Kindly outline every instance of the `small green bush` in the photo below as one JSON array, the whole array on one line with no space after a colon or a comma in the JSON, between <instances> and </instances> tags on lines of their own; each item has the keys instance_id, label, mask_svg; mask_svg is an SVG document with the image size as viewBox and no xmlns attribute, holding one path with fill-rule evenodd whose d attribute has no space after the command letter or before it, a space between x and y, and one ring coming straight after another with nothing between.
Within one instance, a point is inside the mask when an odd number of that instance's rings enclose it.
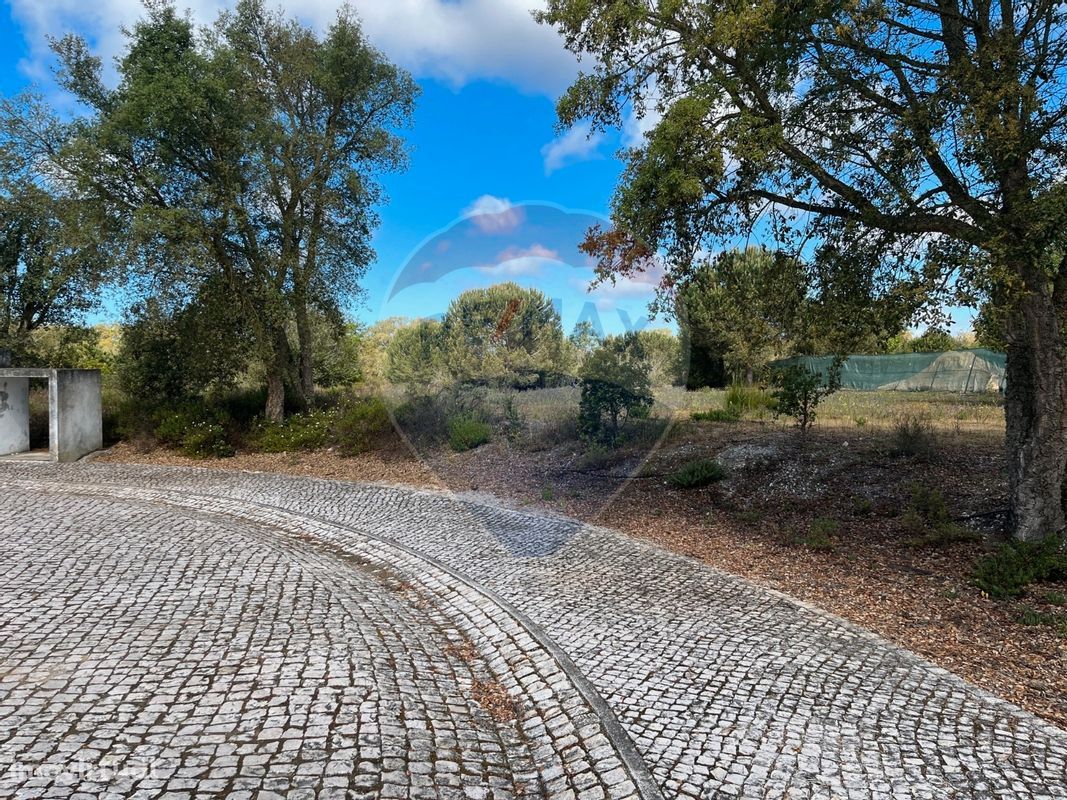
<instances>
[{"instance_id":1,"label":"small green bush","mask_svg":"<svg viewBox=\"0 0 1067 800\"><path fill-rule=\"evenodd\" d=\"M907 543L911 546L920 547L945 545L962 541L972 541L978 538L977 534L953 523L942 493L937 489L913 483L910 488L911 496L908 506L901 518L901 523L910 535Z\"/></svg>"},{"instance_id":2,"label":"small green bush","mask_svg":"<svg viewBox=\"0 0 1067 800\"><path fill-rule=\"evenodd\" d=\"M814 423L818 406L824 398L836 392L840 386L840 366L835 363L826 376L819 372L813 371L802 365L794 364L774 371L775 388L773 395L776 401L775 414L791 416L803 434Z\"/></svg>"},{"instance_id":3,"label":"small green bush","mask_svg":"<svg viewBox=\"0 0 1067 800\"><path fill-rule=\"evenodd\" d=\"M868 516L872 514L874 509L872 499L859 495L854 495L851 500L853 516Z\"/></svg>"},{"instance_id":4,"label":"small green bush","mask_svg":"<svg viewBox=\"0 0 1067 800\"><path fill-rule=\"evenodd\" d=\"M909 415L899 419L893 427L890 446L890 455L898 457L911 457L923 459L929 458L934 452L936 443L933 429L928 419L919 416Z\"/></svg>"},{"instance_id":5,"label":"small green bush","mask_svg":"<svg viewBox=\"0 0 1067 800\"><path fill-rule=\"evenodd\" d=\"M798 538L797 543L812 550L821 551L827 551L833 549L835 543L835 539L840 527L838 521L832 518L819 517L812 521L807 534Z\"/></svg>"},{"instance_id":6,"label":"small green bush","mask_svg":"<svg viewBox=\"0 0 1067 800\"><path fill-rule=\"evenodd\" d=\"M689 489L702 487L726 478L726 469L718 462L711 459L701 459L687 464L667 477L667 481L672 487L680 489Z\"/></svg>"},{"instance_id":7,"label":"small green bush","mask_svg":"<svg viewBox=\"0 0 1067 800\"><path fill-rule=\"evenodd\" d=\"M463 415L451 418L448 423L448 442L452 450L456 452L462 452L476 448L490 441L492 433L492 427L483 420L471 415Z\"/></svg>"},{"instance_id":8,"label":"small green bush","mask_svg":"<svg viewBox=\"0 0 1067 800\"><path fill-rule=\"evenodd\" d=\"M252 449L267 453L290 452L319 449L326 446L329 440L331 417L328 412L318 411L292 415L283 422L277 423L261 421L253 431L248 442Z\"/></svg>"},{"instance_id":9,"label":"small green bush","mask_svg":"<svg viewBox=\"0 0 1067 800\"><path fill-rule=\"evenodd\" d=\"M355 455L367 452L381 446L393 432L392 422L384 401L377 397L358 399L342 408L334 415L329 436L343 455Z\"/></svg>"},{"instance_id":10,"label":"small green bush","mask_svg":"<svg viewBox=\"0 0 1067 800\"><path fill-rule=\"evenodd\" d=\"M1013 541L1006 543L977 563L973 575L973 583L989 596L998 599L1023 596L1028 585L1046 581L1067 580L1067 554L1064 550L1062 540L1057 537L1050 537L1038 542Z\"/></svg>"},{"instance_id":11,"label":"small green bush","mask_svg":"<svg viewBox=\"0 0 1067 800\"><path fill-rule=\"evenodd\" d=\"M694 412L691 418L695 421L707 421L729 423L738 422L741 418L741 413L734 408L726 408L722 409L715 409L699 412Z\"/></svg>"},{"instance_id":12,"label":"small green bush","mask_svg":"<svg viewBox=\"0 0 1067 800\"><path fill-rule=\"evenodd\" d=\"M236 451L228 439L226 430L218 423L204 420L193 423L181 439L181 450L185 455L195 458L224 458L233 456Z\"/></svg>"}]
</instances>

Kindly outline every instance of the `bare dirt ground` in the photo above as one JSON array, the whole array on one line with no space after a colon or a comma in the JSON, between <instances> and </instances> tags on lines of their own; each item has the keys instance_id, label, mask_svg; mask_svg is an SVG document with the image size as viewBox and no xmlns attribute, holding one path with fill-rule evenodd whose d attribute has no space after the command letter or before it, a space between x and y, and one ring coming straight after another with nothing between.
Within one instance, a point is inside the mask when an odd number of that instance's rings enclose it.
<instances>
[{"instance_id":1,"label":"bare dirt ground","mask_svg":"<svg viewBox=\"0 0 1067 800\"><path fill-rule=\"evenodd\" d=\"M934 453L926 458L889 456L886 432L858 427L816 428L802 442L796 431L765 422L732 423L679 423L646 461L638 457L592 462L569 443L534 452L499 441L460 455L437 451L417 456L398 442L390 451L346 459L327 451L272 455L245 453L221 461L196 461L165 450L139 451L121 444L99 460L277 472L343 480L383 482L491 493L517 506L551 510L625 531L836 613L1061 726L1067 726L1067 641L1051 626L1022 624L1027 609L1060 615L1065 585L1036 586L1020 601L993 601L969 581L974 561L995 544L1004 523L1005 491L1000 431L940 431ZM940 489L956 522L982 534L979 540L915 547L901 520L914 484ZM728 467L728 479L699 490L673 490L664 478L681 463L704 457L716 457ZM832 531L827 541L812 542L812 523Z\"/></svg>"}]
</instances>

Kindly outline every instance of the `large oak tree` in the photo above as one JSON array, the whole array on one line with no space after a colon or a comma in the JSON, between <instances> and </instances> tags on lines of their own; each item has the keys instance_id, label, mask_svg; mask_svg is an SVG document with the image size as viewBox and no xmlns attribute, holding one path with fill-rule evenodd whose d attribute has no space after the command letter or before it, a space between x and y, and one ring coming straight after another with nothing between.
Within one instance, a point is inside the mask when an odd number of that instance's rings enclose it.
<instances>
[{"instance_id":1,"label":"large oak tree","mask_svg":"<svg viewBox=\"0 0 1067 800\"><path fill-rule=\"evenodd\" d=\"M124 258L138 267L152 291L194 297L206 285L221 287L252 331L257 356L267 376L267 417L282 418L286 388L306 402L312 390L313 309L332 314L358 290L358 281L373 256L369 241L377 219L373 208L380 197L379 174L404 165L404 146L396 131L408 122L417 90L411 78L367 44L357 21L346 8L322 36L266 8L261 0L240 0L233 12L221 14L213 27L199 30L164 0L153 0L144 17L129 32L127 49L117 63L119 82L113 89L102 80L101 64L79 37L67 37L54 44L62 66L61 81L93 114L81 123L76 144L55 155L56 167L76 177L83 191L97 199L127 244ZM286 329L295 320L300 353L293 354Z\"/></svg>"},{"instance_id":2,"label":"large oak tree","mask_svg":"<svg viewBox=\"0 0 1067 800\"><path fill-rule=\"evenodd\" d=\"M1008 355L1006 407L1008 471L1016 535L1027 540L1065 531L1063 484L1067 465L1067 264L1061 244L1067 227L1067 5L1047 0L990 2L981 0L821 0L817 2L774 2L757 0L550 0L540 19L559 28L569 49L594 56L595 66L574 84L558 106L564 124L588 117L598 126L618 125L630 106L663 114L643 145L633 150L613 203L613 230L599 233L591 243L605 275L641 268L651 251L665 252L672 271L667 281L683 276L703 251L740 234L759 232L820 262L849 266L858 282L877 285L883 296L918 305L941 300L940 289L993 304L1003 322Z\"/></svg>"}]
</instances>

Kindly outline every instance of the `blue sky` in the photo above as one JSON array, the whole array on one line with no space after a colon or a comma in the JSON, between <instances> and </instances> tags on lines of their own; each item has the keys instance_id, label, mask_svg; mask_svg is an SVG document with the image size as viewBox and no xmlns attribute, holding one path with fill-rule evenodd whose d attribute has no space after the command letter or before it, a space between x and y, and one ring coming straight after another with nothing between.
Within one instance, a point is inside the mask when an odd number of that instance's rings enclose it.
<instances>
[{"instance_id":1,"label":"blue sky","mask_svg":"<svg viewBox=\"0 0 1067 800\"><path fill-rule=\"evenodd\" d=\"M376 260L365 278L366 297L350 313L367 323L388 315L425 316L443 313L449 300L464 289L510 279L543 290L558 303L566 327L590 318L608 333L644 326L657 275L587 290L592 273L573 245L580 230L607 214L611 194L622 167L615 155L622 146L639 140L642 123L631 116L621 131L589 140L584 130L558 133L553 103L578 70L554 32L536 24L529 14L537 0L355 0L369 39L395 61L411 71L423 89L410 132L411 160L408 171L385 180L389 201L381 210L382 224L375 237ZM0 30L3 64L0 87L7 95L33 85L59 104L65 103L52 82L47 37L74 31L85 36L107 62L122 46L120 27L138 18L140 0L3 0ZM342 0L286 0L280 4L312 26L324 27ZM398 275L411 275L413 257L426 270L426 253L450 265L435 281L416 283L391 292ZM229 0L178 0L199 21L209 21ZM455 242L473 242L479 233L487 234L477 247L450 248ZM102 317L117 318L121 308L113 301ZM557 220L558 230L547 231L546 220Z\"/></svg>"}]
</instances>

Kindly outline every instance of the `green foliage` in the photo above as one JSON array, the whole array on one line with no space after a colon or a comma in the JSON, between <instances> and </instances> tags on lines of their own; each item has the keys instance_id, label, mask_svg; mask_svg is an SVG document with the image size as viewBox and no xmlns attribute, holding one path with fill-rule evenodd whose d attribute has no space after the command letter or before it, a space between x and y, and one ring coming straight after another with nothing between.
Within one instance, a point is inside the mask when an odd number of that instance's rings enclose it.
<instances>
[{"instance_id":1,"label":"green foliage","mask_svg":"<svg viewBox=\"0 0 1067 800\"><path fill-rule=\"evenodd\" d=\"M976 586L992 598L1001 599L1022 596L1029 585L1042 582L1067 580L1067 557L1062 540L1057 537L1048 537L1038 542L1013 541L1003 544L994 552L981 559L974 568L973 579Z\"/></svg>"},{"instance_id":2,"label":"green foliage","mask_svg":"<svg viewBox=\"0 0 1067 800\"><path fill-rule=\"evenodd\" d=\"M61 122L36 96L24 95L17 98L0 100L0 349L11 349L15 365L73 366L71 354L56 357L57 343L50 347L33 334L48 329L60 334L75 333L84 344L86 329L78 327L86 313L97 306L102 286L114 275L107 258L107 244L97 210L78 196L77 187L49 162L46 154L63 152L72 140L77 127Z\"/></svg>"},{"instance_id":3,"label":"green foliage","mask_svg":"<svg viewBox=\"0 0 1067 800\"><path fill-rule=\"evenodd\" d=\"M936 449L936 438L930 421L925 417L914 415L906 415L897 420L892 429L889 454L899 457L910 457L923 459L931 457Z\"/></svg>"},{"instance_id":4,"label":"green foliage","mask_svg":"<svg viewBox=\"0 0 1067 800\"><path fill-rule=\"evenodd\" d=\"M839 531L840 525L836 519L824 517L818 517L812 521L808 531L805 535L798 537L797 543L812 550L819 551L831 551L835 545L835 539Z\"/></svg>"},{"instance_id":5,"label":"green foliage","mask_svg":"<svg viewBox=\"0 0 1067 800\"><path fill-rule=\"evenodd\" d=\"M630 333L617 337L608 337L587 360L582 371L578 429L583 439L610 447L617 446L626 424L630 419L647 417L653 405L650 377L651 368L641 340L636 334Z\"/></svg>"},{"instance_id":6,"label":"green foliage","mask_svg":"<svg viewBox=\"0 0 1067 800\"><path fill-rule=\"evenodd\" d=\"M441 323L431 319L420 319L396 329L387 346L387 376L393 383L406 386L412 392L427 392L440 384L445 369L443 358L443 335Z\"/></svg>"},{"instance_id":7,"label":"green foliage","mask_svg":"<svg viewBox=\"0 0 1067 800\"><path fill-rule=\"evenodd\" d=\"M184 433L181 442L181 449L184 454L196 458L225 458L234 455L235 449L229 441L226 429L221 424L205 420L201 420L192 423Z\"/></svg>"},{"instance_id":8,"label":"green foliage","mask_svg":"<svg viewBox=\"0 0 1067 800\"><path fill-rule=\"evenodd\" d=\"M1060 638L1067 638L1067 615L1043 612L1029 607L1024 609L1019 616L1019 623L1025 626L1036 626L1051 627Z\"/></svg>"},{"instance_id":9,"label":"green foliage","mask_svg":"<svg viewBox=\"0 0 1067 800\"><path fill-rule=\"evenodd\" d=\"M567 373L566 349L559 315L548 297L536 289L528 289L511 282L465 291L451 303L442 324L442 348L445 363L453 379L460 382L489 384L517 388L544 387Z\"/></svg>"},{"instance_id":10,"label":"green foliage","mask_svg":"<svg viewBox=\"0 0 1067 800\"><path fill-rule=\"evenodd\" d=\"M376 396L358 399L341 407L335 414L330 429L330 438L343 455L355 455L373 450L383 445L393 433L393 426L385 402Z\"/></svg>"},{"instance_id":11,"label":"green foliage","mask_svg":"<svg viewBox=\"0 0 1067 800\"><path fill-rule=\"evenodd\" d=\"M915 337L906 331L892 338L887 342L886 351L890 353L927 353L966 349L974 346L973 342L966 341L953 336L945 330L933 327L929 327L921 336Z\"/></svg>"},{"instance_id":12,"label":"green foliage","mask_svg":"<svg viewBox=\"0 0 1067 800\"><path fill-rule=\"evenodd\" d=\"M293 452L320 449L326 446L330 439L331 414L323 410L292 415L282 422L276 422L265 420L250 434L249 443L252 449L268 453Z\"/></svg>"},{"instance_id":13,"label":"green foliage","mask_svg":"<svg viewBox=\"0 0 1067 800\"><path fill-rule=\"evenodd\" d=\"M118 79L112 89L102 79L100 65L84 41L70 35L54 44L61 65L60 81L93 115L78 124L76 145L63 152L58 165L83 191L88 207L99 208L108 223L114 262L135 265L153 295L168 298L168 305L186 307L201 296L204 281L218 282L234 316L248 321L252 344L243 354L256 361L268 385L266 412L277 421L283 414L286 388L305 405L313 393L314 309L336 316L342 302L358 293L358 281L374 255L369 243L377 220L373 209L381 194L379 175L403 167L406 154L397 133L410 119L417 86L367 43L352 12L343 10L322 35L268 8L262 0L244 0L206 29L200 29L168 3L149 3L142 19L126 30L127 49L116 61ZM295 326L299 353L288 342L289 326Z\"/></svg>"},{"instance_id":14,"label":"green foliage","mask_svg":"<svg viewBox=\"0 0 1067 800\"><path fill-rule=\"evenodd\" d=\"M132 317L123 328L120 348L116 358L116 370L120 386L127 395L153 407L163 407L188 398L201 397L209 393L232 388L238 376L247 366L251 338L244 320L234 313L232 302L221 281L209 280L204 283L195 301L175 309L169 309L154 299L134 306L131 310Z\"/></svg>"},{"instance_id":15,"label":"green foliage","mask_svg":"<svg viewBox=\"0 0 1067 800\"><path fill-rule=\"evenodd\" d=\"M726 391L724 395L724 410L736 414L738 418L746 414L758 414L764 411L774 411L776 407L776 401L774 397L759 387L734 382Z\"/></svg>"},{"instance_id":16,"label":"green foliage","mask_svg":"<svg viewBox=\"0 0 1067 800\"><path fill-rule=\"evenodd\" d=\"M683 283L677 295L676 310L692 346L717 351L724 359L727 367L737 376L752 380L771 360L788 354L794 342L804 331L809 279L800 261L753 246L746 250L727 253L698 267Z\"/></svg>"},{"instance_id":17,"label":"green foliage","mask_svg":"<svg viewBox=\"0 0 1067 800\"><path fill-rule=\"evenodd\" d=\"M672 386L681 384L683 377L683 350L679 338L670 331L664 329L640 330L637 335L650 362L650 381L652 386Z\"/></svg>"},{"instance_id":18,"label":"green foliage","mask_svg":"<svg viewBox=\"0 0 1067 800\"><path fill-rule=\"evenodd\" d=\"M222 457L232 456L235 450L231 442L230 428L233 422L224 409L211 407L201 401L189 401L179 405L157 410L153 415L154 435L159 442L181 450L184 454L195 458Z\"/></svg>"},{"instance_id":19,"label":"green foliage","mask_svg":"<svg viewBox=\"0 0 1067 800\"><path fill-rule=\"evenodd\" d=\"M478 447L489 442L492 437L492 427L486 422L471 414L466 414L454 417L448 421L448 439L450 448L456 452L464 452Z\"/></svg>"},{"instance_id":20,"label":"green foliage","mask_svg":"<svg viewBox=\"0 0 1067 800\"><path fill-rule=\"evenodd\" d=\"M973 541L978 538L977 534L953 523L942 493L938 489L915 483L910 486L910 501L901 519L901 524L909 534L907 544L916 547L941 546L963 541Z\"/></svg>"},{"instance_id":21,"label":"green foliage","mask_svg":"<svg viewBox=\"0 0 1067 800\"><path fill-rule=\"evenodd\" d=\"M1062 444L1064 321L1067 317L1067 259L1063 258L1067 211L1063 164L1067 114L1067 17L1059 1L950 4L899 3L595 2L588 0L548 0L536 17L558 30L566 47L590 63L557 105L562 124L611 128L634 108L657 121L638 146L631 148L611 205L611 225L593 231L583 246L602 278L632 274L654 263L666 265L662 283L679 288L705 265L702 255L745 237L768 237L792 256L806 255L817 332L874 330L895 332L922 312L951 305L990 304L1005 320L1010 362L1007 400L1013 513L1020 536L1033 537L1046 527L1063 526L1063 461L1039 456Z\"/></svg>"},{"instance_id":22,"label":"green foliage","mask_svg":"<svg viewBox=\"0 0 1067 800\"><path fill-rule=\"evenodd\" d=\"M706 421L730 423L736 422L741 419L741 413L734 408L725 408L723 409L713 409L705 411L695 412L691 415L692 419L696 421Z\"/></svg>"},{"instance_id":23,"label":"green foliage","mask_svg":"<svg viewBox=\"0 0 1067 800\"><path fill-rule=\"evenodd\" d=\"M814 423L818 406L823 399L837 391L840 385L840 373L839 366L835 364L825 378L821 373L812 371L800 364L793 364L775 371L774 376L775 389L773 395L776 401L776 415L786 415L792 417L803 434Z\"/></svg>"},{"instance_id":24,"label":"green foliage","mask_svg":"<svg viewBox=\"0 0 1067 800\"><path fill-rule=\"evenodd\" d=\"M725 478L727 474L725 468L718 462L712 459L700 459L687 464L669 475L667 479L668 484L677 489L689 489L702 487L721 480Z\"/></svg>"}]
</instances>

